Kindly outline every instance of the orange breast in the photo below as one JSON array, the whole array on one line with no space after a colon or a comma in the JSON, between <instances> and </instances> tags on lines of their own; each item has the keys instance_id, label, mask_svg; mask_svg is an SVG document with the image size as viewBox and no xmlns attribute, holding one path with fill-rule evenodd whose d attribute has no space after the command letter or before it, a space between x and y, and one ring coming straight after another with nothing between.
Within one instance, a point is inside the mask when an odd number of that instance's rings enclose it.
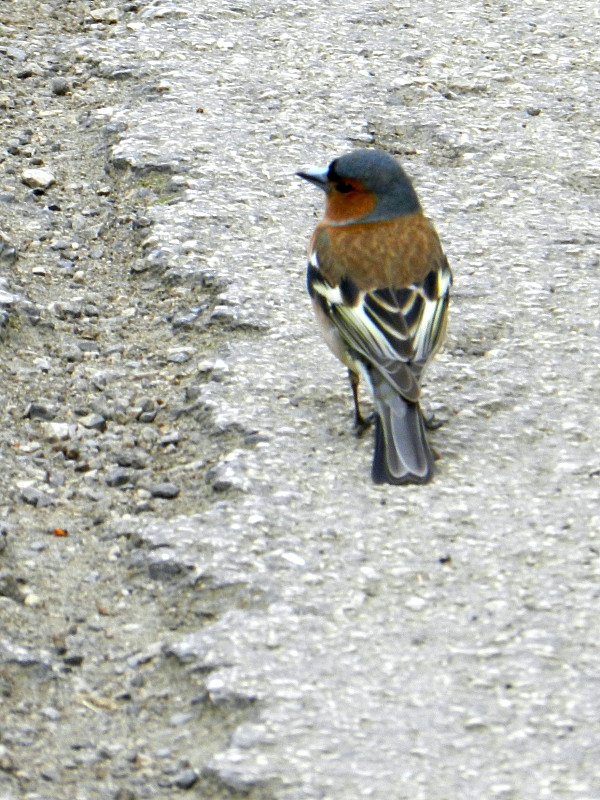
<instances>
[{"instance_id":1,"label":"orange breast","mask_svg":"<svg viewBox=\"0 0 600 800\"><path fill-rule=\"evenodd\" d=\"M415 214L399 217L389 221L372 223L358 223L345 226L329 225L327 217L319 223L313 235L310 248L317 250L320 268L324 275L333 285L337 285L344 276L349 276L360 289L367 290L378 288L402 288L422 280L433 267L443 262L444 257L439 239L433 225L420 211Z\"/></svg>"},{"instance_id":2,"label":"orange breast","mask_svg":"<svg viewBox=\"0 0 600 800\"><path fill-rule=\"evenodd\" d=\"M364 191L355 191L348 194L341 194L334 190L328 194L326 200L325 219L334 222L341 222L353 219L358 219L370 213L375 209L376 203L376 198L372 193Z\"/></svg>"}]
</instances>

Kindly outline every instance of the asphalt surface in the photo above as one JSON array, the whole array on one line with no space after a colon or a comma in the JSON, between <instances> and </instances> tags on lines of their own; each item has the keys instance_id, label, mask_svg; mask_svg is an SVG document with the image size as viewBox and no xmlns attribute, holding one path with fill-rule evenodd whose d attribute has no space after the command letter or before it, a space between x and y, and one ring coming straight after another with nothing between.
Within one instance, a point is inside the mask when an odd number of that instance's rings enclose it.
<instances>
[{"instance_id":1,"label":"asphalt surface","mask_svg":"<svg viewBox=\"0 0 600 800\"><path fill-rule=\"evenodd\" d=\"M545 2L482 8L469 5L290 4L241 12L232 8L198 17L191 3L177 22L151 22L137 34L141 47L159 46L170 97L149 118L143 109L123 146L138 147L146 135L163 158L182 157L199 184L164 222L167 241L210 237L214 269L230 280L234 309L268 327L264 334L235 340L224 356L232 378L210 385L207 395L230 421L268 433L269 441L232 459L247 482L242 496L223 505L216 522L197 519L197 534L218 529L224 547L251 558L250 572L274 580L267 607L232 612L194 637L196 658L229 690L264 697L256 723L213 760L223 779L242 789L274 780L276 798L599 797L600 787L596 635L598 556L598 300L598 213L597 72L597 11L584 2L564 13ZM436 220L456 275L448 348L431 371L424 395L448 421L433 438L441 455L436 482L424 488L373 488L368 481L371 442L352 438L345 376L317 339L303 293L302 250L319 201L290 173L370 142L397 151L415 180L426 209ZM195 561L192 541L183 556Z\"/></svg>"}]
</instances>

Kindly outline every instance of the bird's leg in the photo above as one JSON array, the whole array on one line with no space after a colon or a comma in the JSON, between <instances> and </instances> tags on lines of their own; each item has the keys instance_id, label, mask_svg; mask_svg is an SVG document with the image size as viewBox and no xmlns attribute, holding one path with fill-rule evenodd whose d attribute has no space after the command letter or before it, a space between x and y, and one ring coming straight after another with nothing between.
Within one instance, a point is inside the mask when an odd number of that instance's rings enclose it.
<instances>
[{"instance_id":1,"label":"bird's leg","mask_svg":"<svg viewBox=\"0 0 600 800\"><path fill-rule=\"evenodd\" d=\"M353 395L354 405L354 423L356 431L359 436L369 427L373 424L373 415L367 418L363 417L360 409L359 394L359 390L360 378L359 374L348 368L348 375Z\"/></svg>"}]
</instances>

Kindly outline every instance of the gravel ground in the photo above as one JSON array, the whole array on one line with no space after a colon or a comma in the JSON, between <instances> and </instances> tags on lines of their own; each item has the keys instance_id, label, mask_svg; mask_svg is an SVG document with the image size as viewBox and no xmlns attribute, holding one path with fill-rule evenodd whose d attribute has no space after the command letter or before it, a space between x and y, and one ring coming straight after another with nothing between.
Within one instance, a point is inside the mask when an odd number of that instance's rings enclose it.
<instances>
[{"instance_id":1,"label":"gravel ground","mask_svg":"<svg viewBox=\"0 0 600 800\"><path fill-rule=\"evenodd\" d=\"M599 600L598 310L600 298L599 14L591 0L560 8L543 0L504 3L268 2L204 8L197 2L18 2L0 8L1 119L0 334L3 409L0 526L0 800L191 798L268 800L446 800L457 797L596 800L600 797ZM304 249L322 199L292 176L295 170L369 144L394 152L411 174L444 242L456 279L447 345L428 374L424 402L445 424L431 436L440 456L436 480L426 487L373 487L369 480L372 441L353 436L351 402L344 372L319 340L304 290Z\"/></svg>"}]
</instances>

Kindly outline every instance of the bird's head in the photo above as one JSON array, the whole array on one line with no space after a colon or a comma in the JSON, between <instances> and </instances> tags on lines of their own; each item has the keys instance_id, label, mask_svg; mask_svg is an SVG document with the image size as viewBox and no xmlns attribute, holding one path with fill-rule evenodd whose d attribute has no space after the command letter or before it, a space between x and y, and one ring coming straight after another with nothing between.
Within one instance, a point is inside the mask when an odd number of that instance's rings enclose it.
<instances>
[{"instance_id":1,"label":"bird's head","mask_svg":"<svg viewBox=\"0 0 600 800\"><path fill-rule=\"evenodd\" d=\"M333 160L327 168L308 169L295 173L300 177L316 185L326 193L325 221L333 224L342 225L383 221L418 212L421 208L415 191L407 175L392 156L380 151L360 149Z\"/></svg>"}]
</instances>

